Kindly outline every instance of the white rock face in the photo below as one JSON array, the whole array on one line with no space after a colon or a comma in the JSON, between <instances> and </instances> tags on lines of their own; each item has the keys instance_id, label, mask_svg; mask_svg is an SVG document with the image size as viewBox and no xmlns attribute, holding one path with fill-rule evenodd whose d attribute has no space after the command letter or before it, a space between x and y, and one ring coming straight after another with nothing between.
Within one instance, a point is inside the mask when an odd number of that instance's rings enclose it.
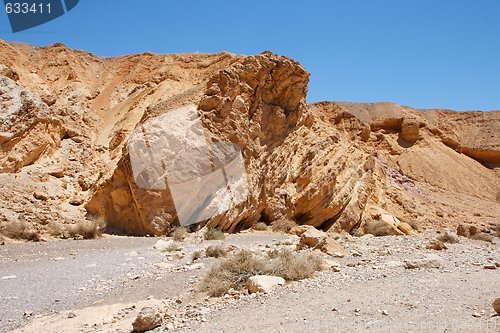
<instances>
[{"instance_id":1,"label":"white rock face","mask_svg":"<svg viewBox=\"0 0 500 333\"><path fill-rule=\"evenodd\" d=\"M229 142L220 142L210 143L206 140L196 105L187 105L178 109L170 111L147 121L136 129L129 139L128 146L131 164L135 182L139 188L149 190L165 190L167 186L174 202L178 218L181 225L193 224L219 215L245 200L248 194L248 188L243 158L239 147Z\"/></svg>"},{"instance_id":2,"label":"white rock face","mask_svg":"<svg viewBox=\"0 0 500 333\"><path fill-rule=\"evenodd\" d=\"M280 277L264 275L258 275L256 276L250 277L247 284L247 288L250 293L263 292L267 293L276 287L280 286L285 284L285 280Z\"/></svg>"}]
</instances>

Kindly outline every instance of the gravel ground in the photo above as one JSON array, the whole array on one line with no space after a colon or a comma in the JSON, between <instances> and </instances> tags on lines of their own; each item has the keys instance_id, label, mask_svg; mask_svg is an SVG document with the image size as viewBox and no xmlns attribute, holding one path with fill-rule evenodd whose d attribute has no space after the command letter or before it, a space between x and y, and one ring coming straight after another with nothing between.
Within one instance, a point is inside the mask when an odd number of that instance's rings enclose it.
<instances>
[{"instance_id":1,"label":"gravel ground","mask_svg":"<svg viewBox=\"0 0 500 333\"><path fill-rule=\"evenodd\" d=\"M63 331L104 332L131 332L130 323L144 300L161 300L162 311L167 313L163 326L151 332L177 331L182 332L398 332L500 332L500 318L493 316L491 302L500 295L500 268L484 269L500 262L500 246L497 238L494 244L460 238L460 244L447 244L448 250L438 251L426 249L426 245L436 234L423 234L406 237L342 237L339 241L351 254L343 258L334 259L340 266L339 272L323 271L311 279L290 283L267 294L254 294L238 293L220 298L208 298L195 292L197 283L217 259L205 258L197 261L199 268L189 265L192 252L214 243L225 243L262 252L276 247L286 239L297 240L287 235L261 232L232 235L224 241L202 241L194 235L183 246L183 255L176 253L163 253L153 248L157 238L107 237L99 240L17 244L0 247L0 311L3 315L0 319L0 331L5 332L30 324L48 328L46 318L61 323L69 310L92 309L107 304L122 303L126 313L100 323L77 328L76 322ZM441 263L439 268L406 269L404 261L428 258ZM171 268L158 267L158 263L165 263Z\"/></svg>"},{"instance_id":2,"label":"gravel ground","mask_svg":"<svg viewBox=\"0 0 500 333\"><path fill-rule=\"evenodd\" d=\"M356 256L336 260L341 264L340 272L323 272L315 278L291 284L267 295L248 296L241 300L225 302L204 318L204 322L189 325L180 332L377 332L500 332L500 318L494 315L491 303L496 297L500 297L500 269L483 269L484 265L488 265L500 260L500 245L481 242L462 239L460 244L448 244L448 250L436 251L424 249L426 244L435 235L420 235L411 237L388 237L361 239L343 242ZM441 258L442 267L432 269L406 269L403 265L405 260L424 258L436 254Z\"/></svg>"}]
</instances>

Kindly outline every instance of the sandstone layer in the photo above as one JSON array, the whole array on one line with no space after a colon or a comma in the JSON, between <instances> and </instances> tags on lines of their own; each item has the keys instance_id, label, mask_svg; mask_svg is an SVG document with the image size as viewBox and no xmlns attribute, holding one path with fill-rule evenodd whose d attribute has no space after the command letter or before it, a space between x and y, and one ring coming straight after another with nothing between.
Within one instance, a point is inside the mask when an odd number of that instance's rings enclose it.
<instances>
[{"instance_id":1,"label":"sandstone layer","mask_svg":"<svg viewBox=\"0 0 500 333\"><path fill-rule=\"evenodd\" d=\"M267 52L253 56L234 55L229 53L162 55L148 53L111 58L103 58L59 44L43 47L0 42L0 232L8 237L34 238L33 234L70 237L75 226L98 221L105 222L109 231L140 235L161 235L169 232L179 221L170 188L139 187L133 171L128 144L133 134L153 123L159 134L175 130L164 116L181 108L194 106L202 126L202 134L210 146L225 141L239 147L244 163L248 192L243 200L227 211L202 221L196 227L206 224L231 232L247 228L259 221L269 222L285 218L326 230L356 233L378 230L386 234L409 234L415 229L455 227L460 223L470 223L488 231L500 222L500 111L482 112L457 112L449 110L420 110L389 103L363 103L327 102L308 104L306 100L309 72L298 63L286 57ZM11 232L22 225L23 233ZM194 165L183 166L189 173Z\"/></svg>"}]
</instances>

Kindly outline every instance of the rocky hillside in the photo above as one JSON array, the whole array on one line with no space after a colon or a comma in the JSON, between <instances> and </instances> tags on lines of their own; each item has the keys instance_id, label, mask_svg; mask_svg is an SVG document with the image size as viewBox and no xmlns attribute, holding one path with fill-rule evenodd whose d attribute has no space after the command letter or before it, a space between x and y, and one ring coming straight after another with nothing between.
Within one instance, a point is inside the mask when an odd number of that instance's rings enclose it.
<instances>
[{"instance_id":1,"label":"rocky hillside","mask_svg":"<svg viewBox=\"0 0 500 333\"><path fill-rule=\"evenodd\" d=\"M208 143L229 142L239 146L244 162L248 192L244 200L227 211L202 223L232 232L247 228L259 221L268 223L278 219L288 219L322 229L355 233L394 234L412 233L415 229L451 227L467 221L488 231L500 222L500 112L458 112L447 110L418 110L389 103L361 103L327 102L307 105L306 98L309 73L300 64L288 58L267 52L254 56L243 56L226 53L210 54L157 55L148 53L111 58L102 58L58 44L43 48L0 41L0 233L7 237L31 239L93 235L98 223L106 223L109 230L138 235L158 235L166 233L179 222L170 188L140 188L133 172L128 144L131 134L149 126L157 137L165 133L175 135L176 128L162 117L185 107L194 107L201 122L203 134Z\"/></svg>"}]
</instances>

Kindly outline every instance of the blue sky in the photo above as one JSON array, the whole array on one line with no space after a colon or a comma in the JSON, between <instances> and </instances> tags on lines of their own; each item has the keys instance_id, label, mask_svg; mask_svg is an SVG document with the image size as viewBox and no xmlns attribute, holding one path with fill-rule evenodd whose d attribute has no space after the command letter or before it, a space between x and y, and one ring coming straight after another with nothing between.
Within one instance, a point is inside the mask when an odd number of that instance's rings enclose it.
<instances>
[{"instance_id":1,"label":"blue sky","mask_svg":"<svg viewBox=\"0 0 500 333\"><path fill-rule=\"evenodd\" d=\"M243 54L255 54L268 50L291 57L302 63L311 74L308 102L327 100L356 101L389 101L421 108L440 107L461 110L483 110L500 109L500 0L347 0L313 1L274 0L260 1L216 0L208 1L170 0L81 0L78 6L65 15L41 26L23 32L11 33L5 12L0 13L0 38L9 41L20 41L42 46L60 41L73 48L83 49L105 57L147 51L159 53L202 52L218 52L223 50Z\"/></svg>"}]
</instances>

